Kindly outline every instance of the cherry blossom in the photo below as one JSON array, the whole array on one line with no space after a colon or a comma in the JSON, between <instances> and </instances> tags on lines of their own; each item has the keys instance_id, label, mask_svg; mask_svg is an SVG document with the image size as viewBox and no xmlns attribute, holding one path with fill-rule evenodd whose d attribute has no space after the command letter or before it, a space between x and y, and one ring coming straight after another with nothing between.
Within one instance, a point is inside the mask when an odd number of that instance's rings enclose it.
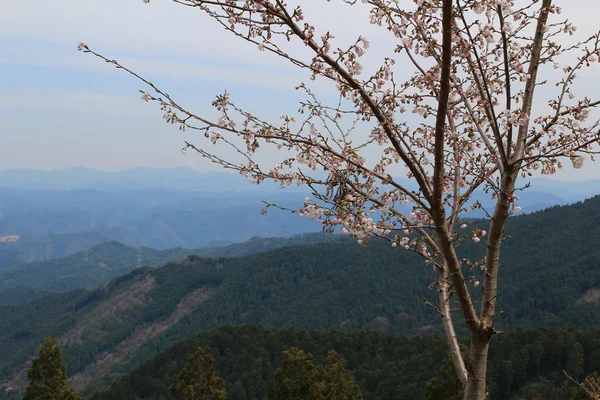
<instances>
[{"instance_id":1,"label":"cherry blossom","mask_svg":"<svg viewBox=\"0 0 600 400\"><path fill-rule=\"evenodd\" d=\"M338 7L364 7L366 23L382 30L381 40L394 44L394 51L383 58L370 56L375 46L356 28L356 37L344 44L328 26L315 26L305 15L302 5L292 6L281 0L179 0L175 1L218 22L223 30L265 53L273 54L308 72L308 81L294 85L303 98L295 115L284 114L276 121L249 112L225 91L212 102L217 118L199 115L132 70L80 43L78 49L96 56L135 76L150 88L141 98L158 106L166 122L199 134L198 143L186 140L184 150L191 150L214 163L238 172L253 183L276 182L283 188L304 185L312 192L299 209L287 210L318 221L326 232L340 232L351 235L365 247L374 236L390 242L395 249L417 253L436 275L438 306L454 366L467 399L481 400L485 393L487 352L493 335L502 243L507 217L520 211L515 194L521 180L536 172L551 176L570 162L576 170L582 168L587 155L592 162L600 139L600 121L595 113L600 101L575 84L583 71L597 66L600 58L600 31L588 38L577 38L577 28L561 16L561 9L550 0L413 0L413 4L391 0L340 1ZM463 362L451 311L457 305L472 339L470 369ZM460 258L461 244L470 238L486 252L482 261ZM462 222L475 209L489 214L486 230ZM471 286L462 269L479 267L485 274ZM495 206L488 210L472 196L480 189L487 193ZM329 85L339 93L335 102L319 93L321 85ZM271 166L261 161L259 155L264 149L280 156ZM480 285L481 299L476 305L469 290ZM415 186L408 188L402 178L408 177Z\"/></svg>"}]
</instances>

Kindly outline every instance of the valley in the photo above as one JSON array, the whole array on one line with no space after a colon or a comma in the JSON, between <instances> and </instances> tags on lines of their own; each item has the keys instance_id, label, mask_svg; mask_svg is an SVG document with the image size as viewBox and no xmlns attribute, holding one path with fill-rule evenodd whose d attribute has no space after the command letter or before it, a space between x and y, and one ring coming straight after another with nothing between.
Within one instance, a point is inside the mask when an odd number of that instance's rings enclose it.
<instances>
[{"instance_id":1,"label":"valley","mask_svg":"<svg viewBox=\"0 0 600 400\"><path fill-rule=\"evenodd\" d=\"M222 333L222 326L260 326L274 330L272 335L296 335L285 329L332 331L331 335L362 335L354 332L374 331L387 336L373 336L371 340L408 340L396 335L409 335L417 340L438 341L432 351L443 345L439 316L424 300L435 301L435 293L428 288L436 276L418 255L393 248L386 241L374 239L365 248L345 236L316 233L284 238L254 238L244 243L215 248L192 250L179 249L161 250L144 249L146 266L136 269L139 250L116 242L102 243L87 252L87 264L80 253L60 259L24 264L0 271L0 282L9 286L14 282L31 289L31 298L20 301L15 298L0 307L0 353L9 355L0 359L0 384L18 391L23 389L25 365L46 335L58 338L73 387L98 396L114 382L116 391L131 378L117 378L139 367L162 373L145 363L182 341L200 335L198 340ZM501 279L505 289L498 300L501 313L495 324L511 338L521 335L516 329L533 329L530 338L546 326L559 326L565 329L599 329L600 325L596 292L600 286L600 249L592 238L600 236L600 196L568 206L556 206L533 214L512 217L508 222ZM444 351L435 350L436 356L421 377L409 378L420 392L444 359ZM459 247L461 257L480 258L482 247L469 240ZM510 386L508 393L516 393L547 373L540 372ZM585 361L586 371L593 366L599 350L590 343L590 361ZM465 266L465 275L482 280L482 270ZM216 356L218 372L227 371L230 361ZM356 375L366 395L379 392ZM279 359L280 348L267 351L273 364ZM164 388L147 397L137 394L139 398L158 399ZM254 393L247 383L241 383L244 393ZM229 377L228 386L246 380ZM341 352L350 361L354 350ZM473 228L485 221L471 220ZM429 358L421 354L411 362ZM525 339L533 346L538 339Z\"/></svg>"}]
</instances>

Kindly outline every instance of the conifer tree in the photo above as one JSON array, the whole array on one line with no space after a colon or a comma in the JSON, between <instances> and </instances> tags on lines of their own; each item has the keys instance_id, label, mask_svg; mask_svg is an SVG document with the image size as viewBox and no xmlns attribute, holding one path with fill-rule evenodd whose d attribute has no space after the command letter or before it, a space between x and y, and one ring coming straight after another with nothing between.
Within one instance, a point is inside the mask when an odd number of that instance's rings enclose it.
<instances>
[{"instance_id":1,"label":"conifer tree","mask_svg":"<svg viewBox=\"0 0 600 400\"><path fill-rule=\"evenodd\" d=\"M39 357L33 359L31 367L28 372L28 376L30 383L25 392L23 400L82 400L74 391L68 387L67 382L66 366L61 362L61 353L60 348L57 344L55 339L51 338L46 338L44 344L39 351Z\"/></svg>"},{"instance_id":2,"label":"conifer tree","mask_svg":"<svg viewBox=\"0 0 600 400\"><path fill-rule=\"evenodd\" d=\"M342 358L333 350L328 351L328 359L325 367L320 366L317 368L319 372L319 381L311 387L312 400L362 400L362 395L360 389L351 372L346 369L346 361Z\"/></svg>"},{"instance_id":3,"label":"conifer tree","mask_svg":"<svg viewBox=\"0 0 600 400\"><path fill-rule=\"evenodd\" d=\"M275 373L275 380L271 385L269 397L273 400L298 400L311 399L310 392L310 388L317 380L317 369L312 361L313 355L302 350L291 346L291 348L283 352L284 358L281 362Z\"/></svg>"},{"instance_id":4,"label":"conifer tree","mask_svg":"<svg viewBox=\"0 0 600 400\"><path fill-rule=\"evenodd\" d=\"M297 348L293 347L291 349L283 352L284 358L276 372L276 379L271 386L270 399L275 400L362 400L362 394L351 373L346 368L346 361L333 350L329 351L326 365L315 365L312 361L313 355Z\"/></svg>"},{"instance_id":5,"label":"conifer tree","mask_svg":"<svg viewBox=\"0 0 600 400\"><path fill-rule=\"evenodd\" d=\"M445 400L459 400L463 398L464 394L461 383L454 371L453 363L451 358L447 357L441 367L439 368L437 376L431 379L427 384L425 392L427 400L447 399ZM466 346L461 344L460 347L462 357L466 365L468 365L469 354L469 350Z\"/></svg>"},{"instance_id":6,"label":"conifer tree","mask_svg":"<svg viewBox=\"0 0 600 400\"><path fill-rule=\"evenodd\" d=\"M203 349L199 347L190 358L191 367L186 367L179 375L179 383L170 387L171 391L183 396L187 400L225 400L227 396L223 379L219 377L215 374L214 363L214 359L210 354L204 355Z\"/></svg>"}]
</instances>

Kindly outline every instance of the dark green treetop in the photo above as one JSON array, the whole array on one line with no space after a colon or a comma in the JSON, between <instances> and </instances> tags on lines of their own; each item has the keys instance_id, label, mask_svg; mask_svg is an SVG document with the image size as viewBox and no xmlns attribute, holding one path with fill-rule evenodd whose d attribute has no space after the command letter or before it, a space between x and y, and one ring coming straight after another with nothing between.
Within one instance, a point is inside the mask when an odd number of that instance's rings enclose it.
<instances>
[{"instance_id":1,"label":"dark green treetop","mask_svg":"<svg viewBox=\"0 0 600 400\"><path fill-rule=\"evenodd\" d=\"M329 351L326 365L315 365L312 361L313 355L297 348L293 347L283 352L284 357L275 373L275 379L270 388L270 399L276 400L362 400L360 389L350 371L346 370L346 361L333 350Z\"/></svg>"},{"instance_id":2,"label":"dark green treetop","mask_svg":"<svg viewBox=\"0 0 600 400\"><path fill-rule=\"evenodd\" d=\"M30 383L25 392L23 400L82 400L74 391L68 387L67 382L66 366L61 362L61 351L54 338L46 338L43 345L39 351L39 357L33 359L31 368L28 371L28 376Z\"/></svg>"},{"instance_id":3,"label":"dark green treetop","mask_svg":"<svg viewBox=\"0 0 600 400\"><path fill-rule=\"evenodd\" d=\"M183 396L187 400L225 400L227 396L226 394L224 381L215 374L214 363L214 359L210 354L204 355L203 349L198 347L190 359L191 366L184 368L180 374L178 383L170 388L173 392Z\"/></svg>"},{"instance_id":4,"label":"dark green treetop","mask_svg":"<svg viewBox=\"0 0 600 400\"><path fill-rule=\"evenodd\" d=\"M462 385L455 372L451 358L448 356L441 367L439 368L437 376L431 379L427 384L425 392L428 400L446 399L447 400L462 400L463 396L463 392ZM466 364L468 364L469 354L469 350L466 346L461 344L460 347L462 357Z\"/></svg>"}]
</instances>

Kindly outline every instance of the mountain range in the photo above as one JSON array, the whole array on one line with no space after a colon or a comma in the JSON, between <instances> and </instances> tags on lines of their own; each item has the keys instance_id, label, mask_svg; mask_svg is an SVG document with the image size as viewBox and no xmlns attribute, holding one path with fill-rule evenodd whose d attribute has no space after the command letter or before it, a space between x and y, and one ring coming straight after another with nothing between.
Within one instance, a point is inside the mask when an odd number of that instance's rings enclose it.
<instances>
[{"instance_id":1,"label":"mountain range","mask_svg":"<svg viewBox=\"0 0 600 400\"><path fill-rule=\"evenodd\" d=\"M194 255L209 257L241 256L263 252L286 246L325 242L350 242L350 237L343 235L331 235L320 232L303 234L282 238L271 238L255 237L245 242L221 247L194 249L175 248L163 250L142 247L134 248L115 241L101 243L87 250L70 255L63 258L40 261L17 263L0 270L0 304L18 304L32 300L50 292L65 292L78 289L94 289L110 279L127 273L143 266L162 266L168 262ZM11 297L11 292L15 297Z\"/></svg>"},{"instance_id":2,"label":"mountain range","mask_svg":"<svg viewBox=\"0 0 600 400\"><path fill-rule=\"evenodd\" d=\"M267 183L259 187L250 183L241 175L228 172L200 172L187 168L150 168L144 167L112 172L106 172L90 168L74 167L60 170L46 171L26 169L9 169L0 171L0 187L31 190L69 190L92 189L104 191L134 190L158 188L178 191L227 192L237 192L277 190L277 185Z\"/></svg>"},{"instance_id":3,"label":"mountain range","mask_svg":"<svg viewBox=\"0 0 600 400\"><path fill-rule=\"evenodd\" d=\"M278 185L267 182L258 186L250 183L239 174L228 172L201 172L186 168L148 168L144 167L112 172L107 172L89 168L75 167L65 169L48 171L25 169L7 169L0 172L0 187L27 190L82 190L89 189L112 192L157 189L179 192L188 192L192 191L207 193L240 192L270 193L279 191ZM572 181L561 181L535 177L522 180L531 183L531 191L552 194L567 202L572 202L600 194L600 180ZM413 180L400 177L399 182L409 189L416 189ZM285 191L306 192L302 189L291 187Z\"/></svg>"},{"instance_id":4,"label":"mountain range","mask_svg":"<svg viewBox=\"0 0 600 400\"><path fill-rule=\"evenodd\" d=\"M97 244L117 240L129 246L162 249L178 247L194 249L219 246L246 241L255 236L269 237L293 235L320 230L320 225L314 221L271 207L267 215L261 215L264 205L263 200L293 209L301 206L308 192L299 188L280 190L274 185L251 185L241 176L231 173L202 173L188 169L158 169L142 168L111 173L83 168L72 168L57 171L13 170L0 171L0 269L17 263L55 259L90 249ZM531 188L519 193L518 203L524 213L530 213L556 205L565 205L600 193L600 181L562 182L531 178ZM472 201L478 200L486 208L491 207L491 199L482 192L476 192ZM464 217L477 218L486 216L484 210L468 212ZM410 205L406 205L404 211L410 212Z\"/></svg>"},{"instance_id":5,"label":"mountain range","mask_svg":"<svg viewBox=\"0 0 600 400\"><path fill-rule=\"evenodd\" d=\"M245 241L254 236L286 236L319 230L320 226L316 222L271 207L267 215L262 215L264 194L237 192L213 194L197 192L181 192L162 189L149 189L114 192L101 192L96 190L36 191L0 188L0 237L17 237L16 241L0 242L0 250L14 250L25 253L24 257L33 261L61 257L83 250L101 242L117 240L129 245L139 247L143 246L161 249L176 247L199 248ZM304 197L293 193L275 192L268 199L282 206L291 207L300 207Z\"/></svg>"},{"instance_id":6,"label":"mountain range","mask_svg":"<svg viewBox=\"0 0 600 400\"><path fill-rule=\"evenodd\" d=\"M0 306L0 353L9 355L0 359L0 382L6 387L23 388L26 361L30 359L45 336L58 337L69 370L70 382L78 389L90 387L129 371L180 341L225 325L260 325L265 327L353 331L362 330L418 335L441 331L436 312L425 304L424 299L434 300L435 294L428 287L437 277L417 255L392 248L387 242L373 239L365 249L352 241L315 243L279 248L266 252L236 257L224 257L222 252L214 251L211 257L189 256L157 268L142 267L108 282L95 289L52 294L24 304ZM600 328L598 305L600 298L600 249L595 238L600 237L600 196L571 206L553 207L530 215L514 216L509 219L503 251L498 306L502 313L496 318L497 329L528 328L552 325L583 328ZM460 248L460 256L479 259L485 245L467 241ZM482 271L474 269L465 274L481 280ZM471 225L476 227L486 221L473 221Z\"/></svg>"}]
</instances>

